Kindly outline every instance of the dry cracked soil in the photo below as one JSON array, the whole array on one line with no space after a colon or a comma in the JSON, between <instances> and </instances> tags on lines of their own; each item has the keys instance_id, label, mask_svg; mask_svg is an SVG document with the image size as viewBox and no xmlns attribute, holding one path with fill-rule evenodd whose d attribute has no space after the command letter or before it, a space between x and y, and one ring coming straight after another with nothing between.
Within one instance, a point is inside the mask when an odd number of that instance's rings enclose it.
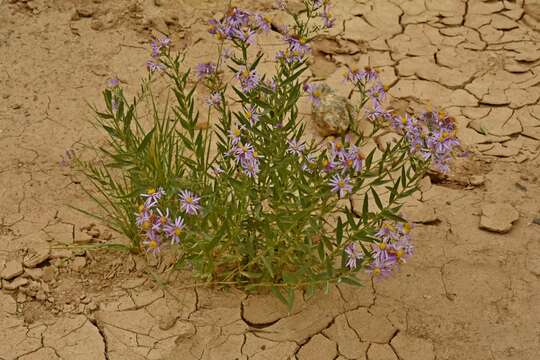
<instances>
[{"instance_id":1,"label":"dry cracked soil","mask_svg":"<svg viewBox=\"0 0 540 360\"><path fill-rule=\"evenodd\" d=\"M72 205L93 209L80 187L81 180L59 162L66 150L84 143L98 143L104 139L87 121L92 117L86 103L98 103L107 79L116 75L128 91L135 91L145 72L149 36L160 32L170 34L177 49L189 49L190 65L211 57L212 40L206 32L206 19L223 11L225 1L189 0L0 0L0 277L0 360L79 359L137 360L141 359L298 360L540 360L540 4L538 0L335 0L336 28L314 42L314 61L310 76L339 88L345 67L369 65L378 68L394 102L406 107L425 105L427 100L451 114L459 124L459 135L470 156L458 160L451 176L424 178L421 193L407 204L406 215L417 224L414 229L416 255L398 274L381 282L365 278L365 288L334 287L328 294L298 302L291 313L272 296L186 287L191 281L188 273L169 271L171 259L152 259L104 250L88 251L69 245L123 240L118 235L72 209ZM269 0L234 1L235 5L269 13L277 25L291 20L275 10ZM279 34L273 32L259 45L271 53L280 46Z\"/></svg>"}]
</instances>

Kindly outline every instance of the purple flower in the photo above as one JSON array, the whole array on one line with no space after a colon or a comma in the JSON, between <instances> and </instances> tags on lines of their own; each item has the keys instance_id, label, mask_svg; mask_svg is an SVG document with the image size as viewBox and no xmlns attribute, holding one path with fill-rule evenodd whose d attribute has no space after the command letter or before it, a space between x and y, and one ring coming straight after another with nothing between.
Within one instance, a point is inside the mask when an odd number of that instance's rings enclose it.
<instances>
[{"instance_id":1,"label":"purple flower","mask_svg":"<svg viewBox=\"0 0 540 360\"><path fill-rule=\"evenodd\" d=\"M259 14L258 13L255 17L255 19L258 29L264 32L269 32L271 28L271 23L270 19Z\"/></svg>"},{"instance_id":2,"label":"purple flower","mask_svg":"<svg viewBox=\"0 0 540 360\"><path fill-rule=\"evenodd\" d=\"M368 266L367 272L375 277L386 277L390 275L392 271L392 269L395 264L394 260L389 259L385 259L375 258Z\"/></svg>"},{"instance_id":3,"label":"purple flower","mask_svg":"<svg viewBox=\"0 0 540 360\"><path fill-rule=\"evenodd\" d=\"M151 253L155 256L160 252L161 240L161 238L159 234L153 231L149 231L146 235L146 239L143 241L143 245L147 246L146 247L146 251L147 253Z\"/></svg>"},{"instance_id":4,"label":"purple flower","mask_svg":"<svg viewBox=\"0 0 540 360\"><path fill-rule=\"evenodd\" d=\"M317 158L315 154L311 153L305 156L305 161L302 165L302 170L309 173L313 173L313 172L317 165Z\"/></svg>"},{"instance_id":5,"label":"purple flower","mask_svg":"<svg viewBox=\"0 0 540 360\"><path fill-rule=\"evenodd\" d=\"M250 143L243 144L239 141L231 150L231 152L235 155L235 159L237 163L240 163L244 158L253 156L254 151L253 147Z\"/></svg>"},{"instance_id":6,"label":"purple flower","mask_svg":"<svg viewBox=\"0 0 540 360\"><path fill-rule=\"evenodd\" d=\"M357 266L357 262L358 260L362 260L364 257L364 253L361 248L359 249L355 243L350 243L345 249L345 251L348 256L348 260L346 264L347 267L352 270L356 268Z\"/></svg>"},{"instance_id":7,"label":"purple flower","mask_svg":"<svg viewBox=\"0 0 540 360\"><path fill-rule=\"evenodd\" d=\"M328 29L333 27L335 23L335 19L334 17L330 12L331 5L327 5L326 6L325 5L321 14L321 19L322 17L324 27L328 28Z\"/></svg>"},{"instance_id":8,"label":"purple flower","mask_svg":"<svg viewBox=\"0 0 540 360\"><path fill-rule=\"evenodd\" d=\"M206 103L210 106L218 107L221 103L222 99L222 95L218 92L214 92L207 98L206 99Z\"/></svg>"},{"instance_id":9,"label":"purple flower","mask_svg":"<svg viewBox=\"0 0 540 360\"><path fill-rule=\"evenodd\" d=\"M161 71L165 69L165 66L163 65L164 64L158 63L152 60L148 60L146 64L149 71L152 72L156 72Z\"/></svg>"},{"instance_id":10,"label":"purple flower","mask_svg":"<svg viewBox=\"0 0 540 360\"><path fill-rule=\"evenodd\" d=\"M160 198L164 195L166 194L163 188L159 187L160 188L149 188L145 194L140 194L140 196L149 200L152 200L153 202L157 203Z\"/></svg>"},{"instance_id":11,"label":"purple flower","mask_svg":"<svg viewBox=\"0 0 540 360\"><path fill-rule=\"evenodd\" d=\"M174 222L170 222L166 225L164 227L164 231L171 239L171 244L178 244L180 241L180 237L182 234L185 226L184 221L181 217L177 217Z\"/></svg>"},{"instance_id":12,"label":"purple flower","mask_svg":"<svg viewBox=\"0 0 540 360\"><path fill-rule=\"evenodd\" d=\"M259 170L259 166L260 162L257 158L252 156L248 156L248 157L243 158L240 163L243 170L245 174L249 177L254 177L258 174Z\"/></svg>"},{"instance_id":13,"label":"purple flower","mask_svg":"<svg viewBox=\"0 0 540 360\"><path fill-rule=\"evenodd\" d=\"M201 80L211 76L215 74L217 69L217 65L216 64L212 62L207 62L209 63L202 63L197 65L196 71L196 75L199 81L200 80Z\"/></svg>"},{"instance_id":14,"label":"purple flower","mask_svg":"<svg viewBox=\"0 0 540 360\"><path fill-rule=\"evenodd\" d=\"M151 42L151 56L154 58L158 58L161 54L161 49L169 47L170 43L171 43L171 39L167 37L164 37L160 39L153 38L155 39Z\"/></svg>"},{"instance_id":15,"label":"purple flower","mask_svg":"<svg viewBox=\"0 0 540 360\"><path fill-rule=\"evenodd\" d=\"M350 179L348 176L343 178L339 175L337 174L333 176L333 177L330 181L330 186L332 186L331 191L334 192L338 193L340 198L341 198L345 197L348 193L352 192L352 187L350 184Z\"/></svg>"},{"instance_id":16,"label":"purple flower","mask_svg":"<svg viewBox=\"0 0 540 360\"><path fill-rule=\"evenodd\" d=\"M191 192L186 190L182 190L179 195L181 204L181 210L190 215L197 215L201 207L199 204L201 198Z\"/></svg>"},{"instance_id":17,"label":"purple flower","mask_svg":"<svg viewBox=\"0 0 540 360\"><path fill-rule=\"evenodd\" d=\"M322 93L321 88L319 85L306 83L305 85L304 83L304 90L309 96L313 103L316 107L320 107L321 101L321 97Z\"/></svg>"},{"instance_id":18,"label":"purple flower","mask_svg":"<svg viewBox=\"0 0 540 360\"><path fill-rule=\"evenodd\" d=\"M236 127L235 127L228 131L228 135L231 140L232 145L235 145L239 143L240 142L243 128L242 126L238 128Z\"/></svg>"},{"instance_id":19,"label":"purple flower","mask_svg":"<svg viewBox=\"0 0 540 360\"><path fill-rule=\"evenodd\" d=\"M212 167L212 170L215 176L218 176L225 172L218 164L214 164Z\"/></svg>"},{"instance_id":20,"label":"purple flower","mask_svg":"<svg viewBox=\"0 0 540 360\"><path fill-rule=\"evenodd\" d=\"M254 89L258 84L260 80L255 70L250 70L246 67L242 65L239 70L235 76L236 79L240 81L241 86L243 93L247 93Z\"/></svg>"},{"instance_id":21,"label":"purple flower","mask_svg":"<svg viewBox=\"0 0 540 360\"><path fill-rule=\"evenodd\" d=\"M351 69L350 68L344 79L354 84L360 83L366 83L372 81L378 80L378 75L377 71L370 67L367 67L363 70L355 69Z\"/></svg>"},{"instance_id":22,"label":"purple flower","mask_svg":"<svg viewBox=\"0 0 540 360\"><path fill-rule=\"evenodd\" d=\"M162 229L170 220L170 213L168 208L167 208L165 213L164 213L159 209L157 209L158 216L156 216L152 227L153 230L158 231Z\"/></svg>"},{"instance_id":23,"label":"purple flower","mask_svg":"<svg viewBox=\"0 0 540 360\"><path fill-rule=\"evenodd\" d=\"M255 44L255 39L256 33L254 30L250 29L233 29L231 32L233 38L237 39L246 44L253 45Z\"/></svg>"},{"instance_id":24,"label":"purple flower","mask_svg":"<svg viewBox=\"0 0 540 360\"><path fill-rule=\"evenodd\" d=\"M287 153L295 155L300 156L302 155L305 149L305 143L294 139L287 141L288 145Z\"/></svg>"},{"instance_id":25,"label":"purple flower","mask_svg":"<svg viewBox=\"0 0 540 360\"><path fill-rule=\"evenodd\" d=\"M108 87L113 88L119 86L120 82L118 79L119 78L112 78L107 81L107 83Z\"/></svg>"},{"instance_id":26,"label":"purple flower","mask_svg":"<svg viewBox=\"0 0 540 360\"><path fill-rule=\"evenodd\" d=\"M256 106L252 106L249 110L246 111L245 116L246 118L249 122L252 127L256 125L259 120L260 116L260 115L257 111L257 110Z\"/></svg>"}]
</instances>

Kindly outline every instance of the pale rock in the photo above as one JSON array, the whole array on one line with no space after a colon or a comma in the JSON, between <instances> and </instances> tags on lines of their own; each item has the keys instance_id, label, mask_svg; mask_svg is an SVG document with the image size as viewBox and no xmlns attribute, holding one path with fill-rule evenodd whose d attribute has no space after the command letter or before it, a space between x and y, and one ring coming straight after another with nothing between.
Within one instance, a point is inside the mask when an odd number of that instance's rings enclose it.
<instances>
[{"instance_id":1,"label":"pale rock","mask_svg":"<svg viewBox=\"0 0 540 360\"><path fill-rule=\"evenodd\" d=\"M350 325L357 334L362 342L388 343L394 334L396 330L385 316L376 316L368 312L366 308L360 308L347 313L346 316Z\"/></svg>"},{"instance_id":2,"label":"pale rock","mask_svg":"<svg viewBox=\"0 0 540 360\"><path fill-rule=\"evenodd\" d=\"M13 260L6 263L4 268L2 272L0 273L0 277L3 279L8 280L12 279L22 274L23 272L23 268L20 261L14 260Z\"/></svg>"},{"instance_id":3,"label":"pale rock","mask_svg":"<svg viewBox=\"0 0 540 360\"><path fill-rule=\"evenodd\" d=\"M307 343L300 348L297 355L299 360L333 360L338 355L336 343L330 340L323 335L317 334L310 339Z\"/></svg>"},{"instance_id":4,"label":"pale rock","mask_svg":"<svg viewBox=\"0 0 540 360\"><path fill-rule=\"evenodd\" d=\"M48 234L55 242L60 243L65 245L69 245L73 243L74 226L70 224L58 223L47 226L43 231Z\"/></svg>"},{"instance_id":5,"label":"pale rock","mask_svg":"<svg viewBox=\"0 0 540 360\"><path fill-rule=\"evenodd\" d=\"M10 282L4 280L3 283L3 288L6 290L15 290L22 286L26 286L24 285L28 284L28 279L21 277L19 277Z\"/></svg>"},{"instance_id":6,"label":"pale rock","mask_svg":"<svg viewBox=\"0 0 540 360\"><path fill-rule=\"evenodd\" d=\"M342 37L347 40L350 40L358 44L369 41L374 40L378 37L383 35L379 33L378 29L370 25L367 21L360 17L353 17L352 19L345 21L345 28L346 30Z\"/></svg>"},{"instance_id":7,"label":"pale rock","mask_svg":"<svg viewBox=\"0 0 540 360\"><path fill-rule=\"evenodd\" d=\"M503 144L499 143L493 144L495 145L488 150L482 152L485 155L501 157L509 157L517 155L519 153L522 144L518 141L514 140Z\"/></svg>"},{"instance_id":8,"label":"pale rock","mask_svg":"<svg viewBox=\"0 0 540 360\"><path fill-rule=\"evenodd\" d=\"M337 343L339 353L347 358L354 359L360 359L364 360L363 354L365 354L370 343L363 342L359 340L355 332L349 326L346 318L344 314L342 314L335 318L334 323L327 329L323 331L324 335Z\"/></svg>"},{"instance_id":9,"label":"pale rock","mask_svg":"<svg viewBox=\"0 0 540 360\"><path fill-rule=\"evenodd\" d=\"M500 90L501 91L498 91L486 94L482 97L480 102L481 104L498 106L507 105L511 103L504 91Z\"/></svg>"},{"instance_id":10,"label":"pale rock","mask_svg":"<svg viewBox=\"0 0 540 360\"><path fill-rule=\"evenodd\" d=\"M151 330L155 326L155 321L143 308L138 310L124 311L101 311L96 312L95 317L99 322L124 329L136 333L149 335Z\"/></svg>"},{"instance_id":11,"label":"pale rock","mask_svg":"<svg viewBox=\"0 0 540 360\"><path fill-rule=\"evenodd\" d=\"M472 119L476 119L484 117L488 115L491 109L490 107L466 107L461 109L462 113L462 114L468 118Z\"/></svg>"},{"instance_id":12,"label":"pale rock","mask_svg":"<svg viewBox=\"0 0 540 360\"><path fill-rule=\"evenodd\" d=\"M465 9L466 5L464 0L426 0L425 4L427 9L439 15L446 16L461 16L465 14Z\"/></svg>"},{"instance_id":13,"label":"pale rock","mask_svg":"<svg viewBox=\"0 0 540 360\"><path fill-rule=\"evenodd\" d=\"M429 98L433 105L440 107L452 105L455 106L476 106L478 103L477 99L472 95L463 89L453 90L448 89L437 83L423 80L418 80L400 79L389 91L390 95L400 98L410 98L417 99L420 103Z\"/></svg>"},{"instance_id":14,"label":"pale rock","mask_svg":"<svg viewBox=\"0 0 540 360\"><path fill-rule=\"evenodd\" d=\"M433 223L439 220L434 208L433 207L419 201L408 201L402 209L403 217L408 221L415 223L428 224Z\"/></svg>"},{"instance_id":15,"label":"pale rock","mask_svg":"<svg viewBox=\"0 0 540 360\"><path fill-rule=\"evenodd\" d=\"M498 107L496 108L492 108L491 112L484 118L474 120L469 123L469 127L470 127L481 133L486 133L497 136L508 136L516 134L522 131L521 125L516 114L513 113L513 110L505 107Z\"/></svg>"},{"instance_id":16,"label":"pale rock","mask_svg":"<svg viewBox=\"0 0 540 360\"><path fill-rule=\"evenodd\" d=\"M423 339L407 335L403 332L399 332L392 340L391 345L399 357L400 360L435 360L435 357L433 345L430 341Z\"/></svg>"},{"instance_id":17,"label":"pale rock","mask_svg":"<svg viewBox=\"0 0 540 360\"><path fill-rule=\"evenodd\" d=\"M78 272L82 270L86 265L86 258L81 256L77 256L71 261L70 266L70 267L73 271Z\"/></svg>"},{"instance_id":18,"label":"pale rock","mask_svg":"<svg viewBox=\"0 0 540 360\"><path fill-rule=\"evenodd\" d=\"M505 11L501 13L501 14L510 18L517 21L517 20L521 19L524 13L524 10L521 8L516 8L514 9Z\"/></svg>"},{"instance_id":19,"label":"pale rock","mask_svg":"<svg viewBox=\"0 0 540 360\"><path fill-rule=\"evenodd\" d=\"M149 305L158 299L162 298L164 295L162 290L161 289L158 289L154 290L147 290L140 292L132 292L131 296L137 308L145 307L145 306Z\"/></svg>"},{"instance_id":20,"label":"pale rock","mask_svg":"<svg viewBox=\"0 0 540 360\"><path fill-rule=\"evenodd\" d=\"M469 182L471 185L476 186L480 186L484 184L485 182L485 177L482 175L474 175L470 177Z\"/></svg>"},{"instance_id":21,"label":"pale rock","mask_svg":"<svg viewBox=\"0 0 540 360\"><path fill-rule=\"evenodd\" d=\"M463 21L463 17L461 16L451 16L449 17L444 17L441 21L443 24L451 26L461 25Z\"/></svg>"},{"instance_id":22,"label":"pale rock","mask_svg":"<svg viewBox=\"0 0 540 360\"><path fill-rule=\"evenodd\" d=\"M47 245L46 247L39 247L31 250L31 252L26 255L23 260L23 263L25 267L29 268L33 268L48 260L48 259L50 255L50 249Z\"/></svg>"},{"instance_id":23,"label":"pale rock","mask_svg":"<svg viewBox=\"0 0 540 360\"><path fill-rule=\"evenodd\" d=\"M347 98L336 94L328 85L323 83L318 85L321 90L320 103L319 107L313 104L312 109L312 117L315 124L320 135L324 137L331 135L342 135L346 132L350 125L350 120L357 120L358 114Z\"/></svg>"},{"instance_id":24,"label":"pale rock","mask_svg":"<svg viewBox=\"0 0 540 360\"><path fill-rule=\"evenodd\" d=\"M512 62L506 62L504 65L504 70L505 70L512 73L525 73L529 71L530 71L530 66L517 62Z\"/></svg>"},{"instance_id":25,"label":"pale rock","mask_svg":"<svg viewBox=\"0 0 540 360\"><path fill-rule=\"evenodd\" d=\"M64 359L92 360L99 359L104 359L105 347L103 339L98 330L85 316L80 315L72 318L68 317L61 318L47 328L43 334L43 346L54 348L59 356Z\"/></svg>"},{"instance_id":26,"label":"pale rock","mask_svg":"<svg viewBox=\"0 0 540 360\"><path fill-rule=\"evenodd\" d=\"M243 301L243 317L249 324L260 325L273 323L288 316L289 312L287 306L280 301L277 297L271 294L267 295L261 295L252 295ZM302 303L300 300L302 296L296 296L297 301L295 301L292 312L293 314L300 311Z\"/></svg>"},{"instance_id":27,"label":"pale rock","mask_svg":"<svg viewBox=\"0 0 540 360\"><path fill-rule=\"evenodd\" d=\"M0 318L4 316L4 314L7 314L16 315L17 305L15 301L11 296L6 294L0 293Z\"/></svg>"},{"instance_id":28,"label":"pale rock","mask_svg":"<svg viewBox=\"0 0 540 360\"><path fill-rule=\"evenodd\" d=\"M410 76L415 75L421 79L432 81L451 87L456 87L461 86L467 82L472 77L457 70L449 69L445 67L439 66L425 57L409 57L400 61L397 67L398 72L402 76Z\"/></svg>"},{"instance_id":29,"label":"pale rock","mask_svg":"<svg viewBox=\"0 0 540 360\"><path fill-rule=\"evenodd\" d=\"M510 88L505 90L505 94L510 102L510 107L515 108L520 108L526 105L530 105L537 104L540 99L540 87L536 86L525 88Z\"/></svg>"},{"instance_id":30,"label":"pale rock","mask_svg":"<svg viewBox=\"0 0 540 360\"><path fill-rule=\"evenodd\" d=\"M298 347L295 343L291 341L275 342L260 338L248 332L245 336L245 343L242 350L243 354L247 355L250 360L292 359Z\"/></svg>"},{"instance_id":31,"label":"pale rock","mask_svg":"<svg viewBox=\"0 0 540 360\"><path fill-rule=\"evenodd\" d=\"M502 1L491 2L471 1L469 4L468 14L478 14L482 15L495 13L499 12L504 9L504 5Z\"/></svg>"},{"instance_id":32,"label":"pale rock","mask_svg":"<svg viewBox=\"0 0 540 360\"><path fill-rule=\"evenodd\" d=\"M146 279L147 278L142 277L140 278L139 278L128 279L124 282L120 286L124 289L133 289L143 285L145 283Z\"/></svg>"},{"instance_id":33,"label":"pale rock","mask_svg":"<svg viewBox=\"0 0 540 360\"><path fill-rule=\"evenodd\" d=\"M510 30L516 28L518 28L518 24L514 21L507 17L499 14L493 14L492 17L491 25L496 29L501 30Z\"/></svg>"},{"instance_id":34,"label":"pale rock","mask_svg":"<svg viewBox=\"0 0 540 360\"><path fill-rule=\"evenodd\" d=\"M508 141L511 137L505 136L500 137L496 136L487 134L488 135L481 134L475 130L468 128L458 128L457 132L457 136L463 144L471 145L478 144L489 144L497 142L501 142Z\"/></svg>"},{"instance_id":35,"label":"pale rock","mask_svg":"<svg viewBox=\"0 0 540 360\"><path fill-rule=\"evenodd\" d=\"M494 232L505 233L510 231L513 223L519 219L519 214L513 206L507 203L496 203L492 204L484 204L482 207L482 214L480 220L480 228Z\"/></svg>"},{"instance_id":36,"label":"pale rock","mask_svg":"<svg viewBox=\"0 0 540 360\"><path fill-rule=\"evenodd\" d=\"M12 360L17 359L26 354L29 354L37 350L43 346L39 334L35 334L38 336L32 337L28 336L28 328L24 324L24 320L12 315L6 314L8 316L1 317L0 336L0 355L0 359L8 359Z\"/></svg>"},{"instance_id":37,"label":"pale rock","mask_svg":"<svg viewBox=\"0 0 540 360\"><path fill-rule=\"evenodd\" d=\"M32 353L31 353L18 358L20 360L62 360L61 358L57 356L56 352L51 348L42 348Z\"/></svg>"},{"instance_id":38,"label":"pale rock","mask_svg":"<svg viewBox=\"0 0 540 360\"><path fill-rule=\"evenodd\" d=\"M399 360L395 353L389 345L385 344L372 343L368 349L367 356L369 360Z\"/></svg>"}]
</instances>

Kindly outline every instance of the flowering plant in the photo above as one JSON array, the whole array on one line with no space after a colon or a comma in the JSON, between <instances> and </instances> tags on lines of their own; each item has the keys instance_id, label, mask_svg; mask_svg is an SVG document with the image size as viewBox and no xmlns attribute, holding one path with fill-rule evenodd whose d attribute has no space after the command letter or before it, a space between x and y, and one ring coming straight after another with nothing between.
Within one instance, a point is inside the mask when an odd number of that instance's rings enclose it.
<instances>
[{"instance_id":1,"label":"flowering plant","mask_svg":"<svg viewBox=\"0 0 540 360\"><path fill-rule=\"evenodd\" d=\"M369 130L360 130L359 121L350 113L350 131L346 136L320 141L306 139L304 122L299 117L298 104L305 93L313 102L313 107L321 106L322 85L304 81L309 64L310 43L318 31L334 25L328 0L305 0L306 12L293 16L295 25L283 31L285 49L275 54L275 73L261 74L258 65L265 54L250 56L258 35L271 30L270 19L231 6L222 19L211 19L209 32L218 40L218 61L199 64L193 73L183 66L183 57L172 53L168 37L152 41L152 59L147 62L150 76L139 97L129 103L118 82L113 82L104 93L106 111L96 111L98 122L109 136L108 144L99 150L101 160L78 163L99 192L97 196L89 192L108 215L102 218L131 239L132 249L157 254L162 251L180 250L179 266L189 266L204 283L233 284L248 290L269 287L282 301L292 304L295 288L302 287L309 291L338 282L360 285L355 273L364 269L376 276L387 276L414 252L410 240L411 227L399 214L403 200L416 191L420 180L432 166L445 172L458 143L452 119L443 113L431 112L418 115L394 113L384 108L386 93L374 69L350 69L345 78L359 96L357 110L363 111ZM174 102L160 110L150 89L156 76L170 81ZM200 85L207 88L208 121L216 124L201 128L195 98ZM372 145L374 136L389 129L398 134L398 140L381 149ZM143 98L149 98L152 111L150 128L146 127L137 111ZM232 73L231 82L224 81L227 73Z\"/></svg>"}]
</instances>

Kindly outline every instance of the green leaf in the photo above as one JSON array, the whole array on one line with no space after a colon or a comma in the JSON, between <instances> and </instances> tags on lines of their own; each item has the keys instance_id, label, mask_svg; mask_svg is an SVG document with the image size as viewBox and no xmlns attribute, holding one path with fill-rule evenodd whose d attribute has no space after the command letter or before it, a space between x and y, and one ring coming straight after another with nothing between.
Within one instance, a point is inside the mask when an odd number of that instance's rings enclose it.
<instances>
[{"instance_id":1,"label":"green leaf","mask_svg":"<svg viewBox=\"0 0 540 360\"><path fill-rule=\"evenodd\" d=\"M343 226L341 218L342 217L338 217L337 225L336 230L336 241L338 246L342 243L343 235Z\"/></svg>"},{"instance_id":2,"label":"green leaf","mask_svg":"<svg viewBox=\"0 0 540 360\"><path fill-rule=\"evenodd\" d=\"M354 286L358 287L362 287L364 286L356 276L352 275L348 276L345 276L340 278L340 280L344 283Z\"/></svg>"},{"instance_id":3,"label":"green leaf","mask_svg":"<svg viewBox=\"0 0 540 360\"><path fill-rule=\"evenodd\" d=\"M372 186L370 189L373 196L376 204L379 209L382 210L384 209L384 207L381 201L379 196Z\"/></svg>"}]
</instances>

